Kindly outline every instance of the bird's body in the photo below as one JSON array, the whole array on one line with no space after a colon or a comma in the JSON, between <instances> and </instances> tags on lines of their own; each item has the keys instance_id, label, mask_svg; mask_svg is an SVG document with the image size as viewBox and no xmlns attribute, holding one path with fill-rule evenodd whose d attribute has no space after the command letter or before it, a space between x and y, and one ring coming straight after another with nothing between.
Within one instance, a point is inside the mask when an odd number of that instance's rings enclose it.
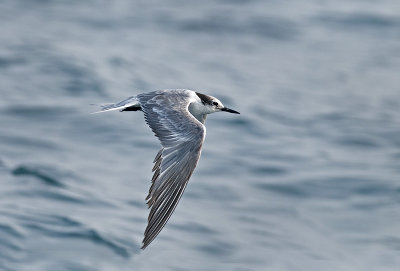
<instances>
[{"instance_id":1,"label":"bird's body","mask_svg":"<svg viewBox=\"0 0 400 271\"><path fill-rule=\"evenodd\" d=\"M151 209L148 218L148 224L144 234L143 249L149 245L163 228L176 207L200 157L202 144L205 138L206 130L204 125L207 114L220 111L224 111L232 113L239 113L231 109L224 107L220 101L214 97L198 93L191 90L178 89L174 90L159 90L130 97L118 103L103 105L101 112L116 110L123 111L143 111L146 122L160 141L162 146L154 160L152 184L146 199L148 205Z\"/></svg>"}]
</instances>

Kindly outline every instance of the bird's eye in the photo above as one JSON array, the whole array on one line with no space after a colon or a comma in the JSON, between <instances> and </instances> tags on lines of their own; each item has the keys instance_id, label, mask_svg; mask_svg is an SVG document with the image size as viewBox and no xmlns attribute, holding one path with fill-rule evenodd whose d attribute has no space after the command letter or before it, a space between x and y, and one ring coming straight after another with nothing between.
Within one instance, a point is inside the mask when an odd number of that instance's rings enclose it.
<instances>
[{"instance_id":1,"label":"bird's eye","mask_svg":"<svg viewBox=\"0 0 400 271\"><path fill-rule=\"evenodd\" d=\"M218 102L213 102L213 105L218 106Z\"/></svg>"}]
</instances>

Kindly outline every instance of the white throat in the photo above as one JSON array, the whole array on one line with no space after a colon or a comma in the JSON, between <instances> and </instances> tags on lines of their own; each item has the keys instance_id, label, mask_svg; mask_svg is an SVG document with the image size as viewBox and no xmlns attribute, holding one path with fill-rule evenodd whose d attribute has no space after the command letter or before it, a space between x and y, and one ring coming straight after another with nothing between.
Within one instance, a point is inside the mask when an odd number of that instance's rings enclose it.
<instances>
[{"instance_id":1,"label":"white throat","mask_svg":"<svg viewBox=\"0 0 400 271\"><path fill-rule=\"evenodd\" d=\"M195 102L190 103L188 108L190 113L198 120L202 123L204 124L206 119L207 114L213 113L215 111L209 106L207 106L203 104L204 103L197 101L193 101Z\"/></svg>"}]
</instances>

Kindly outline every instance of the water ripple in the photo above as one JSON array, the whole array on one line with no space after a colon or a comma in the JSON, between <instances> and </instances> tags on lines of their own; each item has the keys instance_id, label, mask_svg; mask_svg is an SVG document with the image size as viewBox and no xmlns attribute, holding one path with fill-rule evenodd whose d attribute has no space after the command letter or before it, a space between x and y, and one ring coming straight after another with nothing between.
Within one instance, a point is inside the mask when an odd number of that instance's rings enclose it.
<instances>
[{"instance_id":1,"label":"water ripple","mask_svg":"<svg viewBox=\"0 0 400 271\"><path fill-rule=\"evenodd\" d=\"M310 21L316 22L320 25L339 31L351 32L358 34L366 34L380 36L391 37L396 35L400 28L400 17L375 13L364 13L360 12L346 13L333 13L317 16ZM376 57L377 62L370 66L386 65L387 61L385 56Z\"/></svg>"},{"instance_id":2,"label":"water ripple","mask_svg":"<svg viewBox=\"0 0 400 271\"><path fill-rule=\"evenodd\" d=\"M5 114L9 114L25 118L30 118L35 119L39 118L43 120L44 119L55 119L59 120L60 116L65 117L67 114L72 112L72 109L65 106L60 106L62 105L57 106L41 105L40 106L36 105L12 105L2 110Z\"/></svg>"},{"instance_id":3,"label":"water ripple","mask_svg":"<svg viewBox=\"0 0 400 271\"><path fill-rule=\"evenodd\" d=\"M197 223L189 222L190 223L180 224L173 224L169 226L172 228L174 228L180 231L184 231L192 233L209 235L218 233L216 231L210 228L203 225Z\"/></svg>"},{"instance_id":4,"label":"water ripple","mask_svg":"<svg viewBox=\"0 0 400 271\"><path fill-rule=\"evenodd\" d=\"M228 16L218 15L210 15L202 18L180 19L164 17L158 21L162 27L170 27L172 26L186 32L200 32L210 34L227 35L225 34L238 35L238 34L245 35L253 35L264 38L286 41L287 40L291 40L298 36L299 30L295 23L288 19L280 17L254 17L247 20L241 21L236 17Z\"/></svg>"},{"instance_id":5,"label":"water ripple","mask_svg":"<svg viewBox=\"0 0 400 271\"><path fill-rule=\"evenodd\" d=\"M400 27L400 18L398 17L381 15L377 14L367 13L352 13L348 14L338 13L332 13L322 16L318 16L316 19L324 24L335 26L338 26L342 28L351 28L364 29L368 30L372 28L384 29L387 28Z\"/></svg>"},{"instance_id":6,"label":"water ripple","mask_svg":"<svg viewBox=\"0 0 400 271\"><path fill-rule=\"evenodd\" d=\"M394 187L388 185L388 184L381 181L371 179L350 177L331 177L329 178L325 178L310 180L298 181L294 183L285 184L271 183L267 184L263 183L256 184L256 187L268 191L290 197L313 198L321 198L346 199L354 195L369 196L376 197L382 195L396 197Z\"/></svg>"},{"instance_id":7,"label":"water ripple","mask_svg":"<svg viewBox=\"0 0 400 271\"><path fill-rule=\"evenodd\" d=\"M196 246L196 249L206 254L211 257L218 257L216 258L222 257L226 258L234 254L235 250L235 246L227 242L218 241L214 241L207 244Z\"/></svg>"},{"instance_id":8,"label":"water ripple","mask_svg":"<svg viewBox=\"0 0 400 271\"><path fill-rule=\"evenodd\" d=\"M20 65L24 65L27 62L26 59L19 56L0 56L0 69L8 69L12 67Z\"/></svg>"},{"instance_id":9,"label":"water ripple","mask_svg":"<svg viewBox=\"0 0 400 271\"><path fill-rule=\"evenodd\" d=\"M6 235L15 237L20 238L24 237L23 236L23 234L21 233L13 227L9 225L4 224L0 224L0 232L5 233L6 233Z\"/></svg>"},{"instance_id":10,"label":"water ripple","mask_svg":"<svg viewBox=\"0 0 400 271\"><path fill-rule=\"evenodd\" d=\"M130 257L129 249L113 241L108 239L103 236L97 231L93 229L66 229L64 230L51 228L45 225L34 224L30 223L26 223L24 226L30 229L47 236L59 238L74 238L88 240L97 244L105 246L109 248L117 254L123 257Z\"/></svg>"},{"instance_id":11,"label":"water ripple","mask_svg":"<svg viewBox=\"0 0 400 271\"><path fill-rule=\"evenodd\" d=\"M14 263L18 261L24 249L23 242L26 236L14 227L8 224L0 224L0 270L12 270L1 264L4 262Z\"/></svg>"},{"instance_id":12,"label":"water ripple","mask_svg":"<svg viewBox=\"0 0 400 271\"><path fill-rule=\"evenodd\" d=\"M97 77L87 66L83 64L78 61L71 61L55 55L49 55L46 59L48 60L43 63L42 72L47 73L53 76L59 76L61 80L64 79L64 83L62 85L63 89L73 94L76 94L84 92L95 92L100 94L104 93L103 85Z\"/></svg>"},{"instance_id":13,"label":"water ripple","mask_svg":"<svg viewBox=\"0 0 400 271\"><path fill-rule=\"evenodd\" d=\"M377 140L376 140L373 138L368 138L364 136L348 136L340 138L336 141L337 143L345 145L350 147L367 148L367 149L372 148L376 148L380 147L380 145Z\"/></svg>"},{"instance_id":14,"label":"water ripple","mask_svg":"<svg viewBox=\"0 0 400 271\"><path fill-rule=\"evenodd\" d=\"M288 171L283 167L276 166L262 165L258 165L260 166L255 166L251 168L251 172L255 173L255 174L263 176L268 175L282 175L288 173Z\"/></svg>"},{"instance_id":15,"label":"water ripple","mask_svg":"<svg viewBox=\"0 0 400 271\"><path fill-rule=\"evenodd\" d=\"M45 169L40 167L33 167L21 165L22 166L17 166L14 170L13 168L12 174L16 176L31 176L38 179L44 183L48 185L59 187L65 187L65 185L55 177L57 175L54 175L49 172Z\"/></svg>"},{"instance_id":16,"label":"water ripple","mask_svg":"<svg viewBox=\"0 0 400 271\"><path fill-rule=\"evenodd\" d=\"M21 222L21 225L25 228L45 236L54 237L57 239L62 238L66 238L68 239L73 238L87 240L92 242L109 248L118 255L124 257L129 257L131 253L131 249L130 249L121 243L106 237L101 234L96 230L92 228L89 228L77 220L67 217L59 215L46 215L34 214L36 215L13 214L13 216L18 217Z\"/></svg>"}]
</instances>

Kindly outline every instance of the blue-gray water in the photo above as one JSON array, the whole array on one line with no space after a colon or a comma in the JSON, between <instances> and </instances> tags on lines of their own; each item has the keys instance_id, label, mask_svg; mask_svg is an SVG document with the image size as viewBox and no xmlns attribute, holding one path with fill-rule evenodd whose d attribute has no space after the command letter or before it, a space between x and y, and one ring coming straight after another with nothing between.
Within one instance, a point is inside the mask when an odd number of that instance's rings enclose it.
<instances>
[{"instance_id":1,"label":"blue-gray water","mask_svg":"<svg viewBox=\"0 0 400 271\"><path fill-rule=\"evenodd\" d=\"M350 270L399 270L400 258L400 9L398 0L372 1L341 0L331 1L244 1L130 1L9 1L0 1L0 270L69 270ZM160 145L145 123L141 112L131 112L90 115L96 109L89 104L117 101L134 94L164 88L190 88L218 97L226 105L239 111L241 115L217 113L208 117L206 138L201 159L177 209L162 232L144 252L139 249L148 214L144 199L150 185L152 161Z\"/></svg>"}]
</instances>

